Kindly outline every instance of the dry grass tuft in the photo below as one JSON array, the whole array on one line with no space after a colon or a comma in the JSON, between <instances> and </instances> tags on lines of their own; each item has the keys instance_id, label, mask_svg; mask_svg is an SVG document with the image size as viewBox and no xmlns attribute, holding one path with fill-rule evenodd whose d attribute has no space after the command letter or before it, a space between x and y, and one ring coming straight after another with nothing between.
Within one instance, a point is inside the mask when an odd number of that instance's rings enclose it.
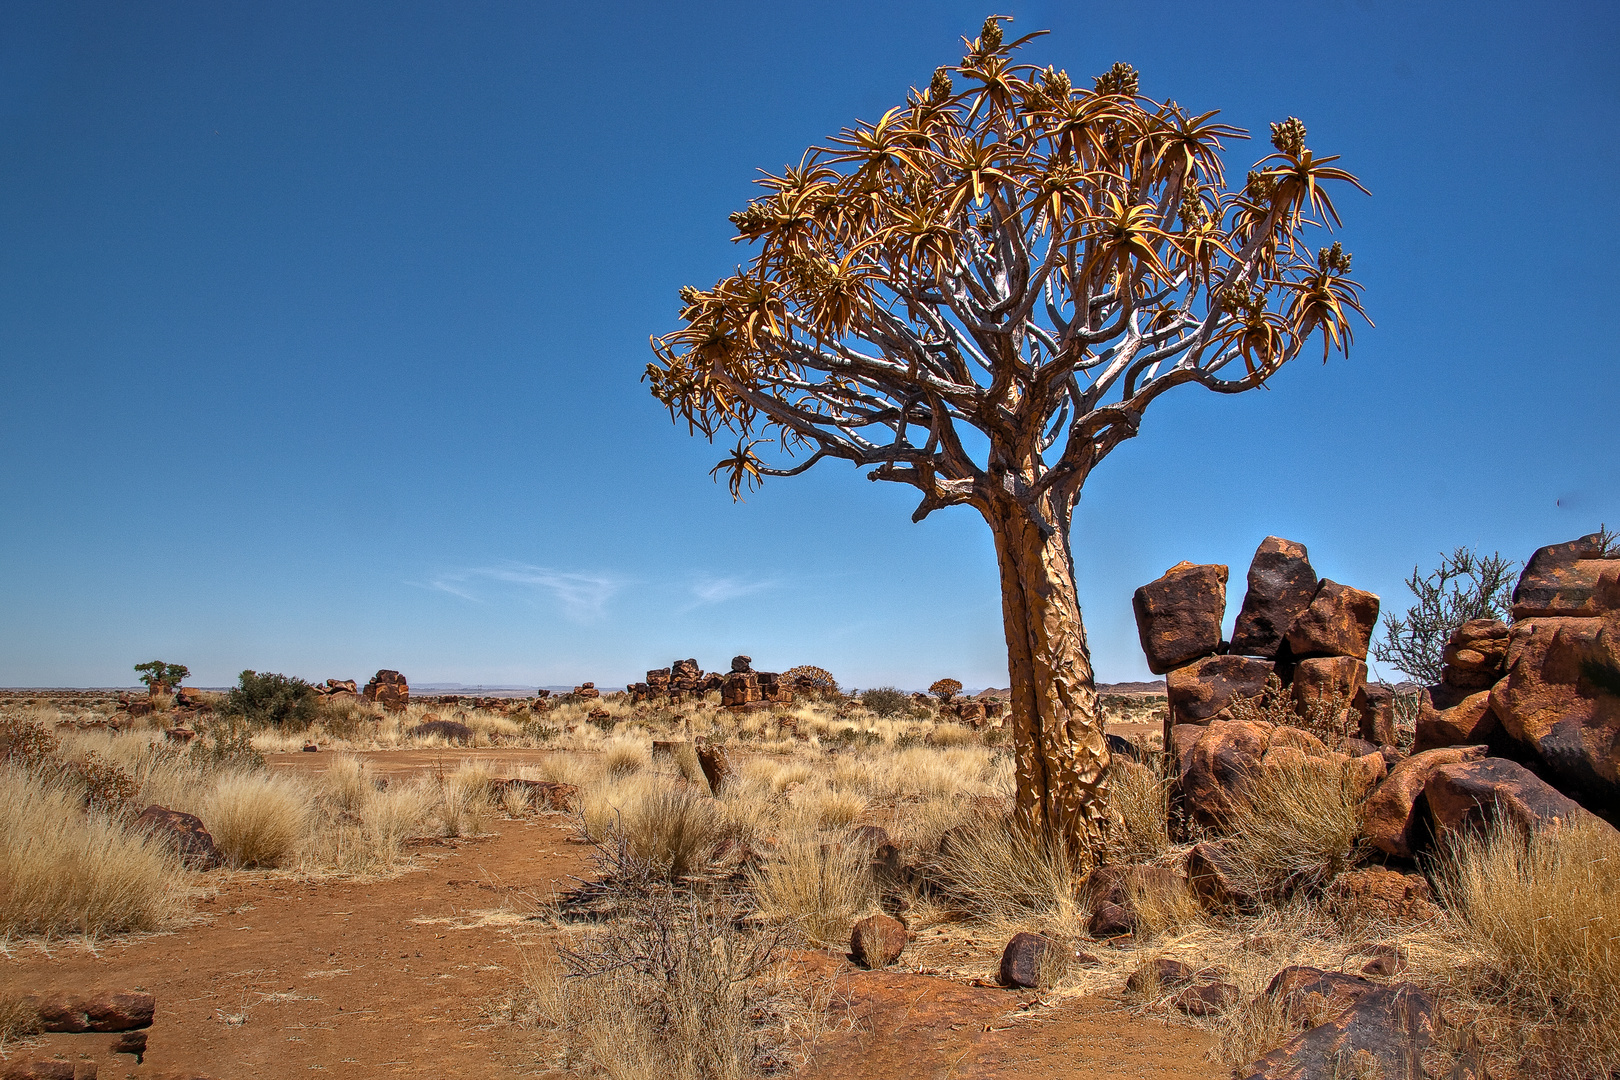
<instances>
[{"instance_id":1,"label":"dry grass tuft","mask_svg":"<svg viewBox=\"0 0 1620 1080\"><path fill-rule=\"evenodd\" d=\"M1229 840L1235 883L1247 893L1259 897L1279 897L1300 887L1321 885L1354 864L1362 853L1362 795L1350 770L1325 759L1309 758L1299 765L1268 765L1252 774L1249 785L1223 824Z\"/></svg>"},{"instance_id":2,"label":"dry grass tuft","mask_svg":"<svg viewBox=\"0 0 1620 1080\"><path fill-rule=\"evenodd\" d=\"M1168 829L1171 782L1149 767L1132 761L1116 759L1110 769L1110 809L1116 820L1112 843L1120 861L1135 862L1151 859L1169 850L1172 844Z\"/></svg>"},{"instance_id":3,"label":"dry grass tuft","mask_svg":"<svg viewBox=\"0 0 1620 1080\"><path fill-rule=\"evenodd\" d=\"M810 942L827 947L847 945L851 924L876 902L873 884L864 854L850 845L822 842L813 837L797 837L783 843L775 857L753 872L751 884L763 919L775 923L795 923Z\"/></svg>"},{"instance_id":4,"label":"dry grass tuft","mask_svg":"<svg viewBox=\"0 0 1620 1080\"><path fill-rule=\"evenodd\" d=\"M139 834L104 813L83 811L81 794L61 779L47 780L24 770L0 768L0 805L6 806L6 824L0 831L0 934L100 934L109 932L158 929L172 922L179 914L187 876L174 855L162 842Z\"/></svg>"},{"instance_id":5,"label":"dry grass tuft","mask_svg":"<svg viewBox=\"0 0 1620 1080\"><path fill-rule=\"evenodd\" d=\"M640 771L648 765L651 757L650 748L639 740L621 739L617 738L609 741L602 751L605 764L609 772L618 775L624 775Z\"/></svg>"},{"instance_id":6,"label":"dry grass tuft","mask_svg":"<svg viewBox=\"0 0 1620 1080\"><path fill-rule=\"evenodd\" d=\"M723 821L715 800L689 787L661 787L641 797L624 813L623 826L633 856L649 863L657 873L670 879L681 878L702 870L707 857L722 835Z\"/></svg>"},{"instance_id":7,"label":"dry grass tuft","mask_svg":"<svg viewBox=\"0 0 1620 1080\"><path fill-rule=\"evenodd\" d=\"M491 767L485 762L465 762L449 775L439 778L437 811L442 835L448 837L483 834L487 829L487 824L494 811Z\"/></svg>"},{"instance_id":8,"label":"dry grass tuft","mask_svg":"<svg viewBox=\"0 0 1620 1080\"><path fill-rule=\"evenodd\" d=\"M363 760L351 754L338 754L333 757L323 777L326 792L338 809L345 811L358 812L368 795L376 789L369 768Z\"/></svg>"},{"instance_id":9,"label":"dry grass tuft","mask_svg":"<svg viewBox=\"0 0 1620 1080\"><path fill-rule=\"evenodd\" d=\"M1033 915L1071 924L1080 917L1075 891L1087 868L1074 860L1061 846L1054 846L1018 827L1010 818L984 818L961 827L947 835L937 861L943 891L952 903L979 917L1016 920Z\"/></svg>"},{"instance_id":10,"label":"dry grass tuft","mask_svg":"<svg viewBox=\"0 0 1620 1080\"><path fill-rule=\"evenodd\" d=\"M1509 826L1462 839L1447 858L1441 875L1444 892L1481 960L1477 967L1453 969L1455 983L1482 1004L1494 1007L1495 1017L1480 1017L1499 1046L1518 1048L1521 1066L1532 1073L1554 1076L1607 1076L1620 1069L1620 855L1620 842L1613 828L1599 821L1523 836Z\"/></svg>"},{"instance_id":11,"label":"dry grass tuft","mask_svg":"<svg viewBox=\"0 0 1620 1080\"><path fill-rule=\"evenodd\" d=\"M244 868L281 866L292 858L304 838L313 812L313 794L307 786L289 777L252 773L232 773L221 776L206 801L202 817L221 853L233 867Z\"/></svg>"},{"instance_id":12,"label":"dry grass tuft","mask_svg":"<svg viewBox=\"0 0 1620 1080\"><path fill-rule=\"evenodd\" d=\"M564 1037L566 1070L586 1069L617 1080L727 1080L790 1071L802 1064L819 1025L814 999L786 979L782 960L787 939L783 934L740 934L734 912L691 896L663 894L645 899L630 916L580 936L539 964L525 959L525 1000L515 1004L516 1017L551 1029Z\"/></svg>"},{"instance_id":13,"label":"dry grass tuft","mask_svg":"<svg viewBox=\"0 0 1620 1080\"><path fill-rule=\"evenodd\" d=\"M20 1041L29 1040L41 1031L38 1013L33 1000L26 994L14 993L2 993L0 997L0 1054L5 1054Z\"/></svg>"}]
</instances>

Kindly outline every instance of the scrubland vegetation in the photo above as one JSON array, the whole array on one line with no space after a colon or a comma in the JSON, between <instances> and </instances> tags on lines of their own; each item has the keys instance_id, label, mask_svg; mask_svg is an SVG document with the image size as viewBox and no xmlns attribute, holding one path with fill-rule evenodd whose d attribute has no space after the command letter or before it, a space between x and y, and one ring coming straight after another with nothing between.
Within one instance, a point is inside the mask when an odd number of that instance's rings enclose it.
<instances>
[{"instance_id":1,"label":"scrubland vegetation","mask_svg":"<svg viewBox=\"0 0 1620 1080\"><path fill-rule=\"evenodd\" d=\"M10 948L27 939L159 930L184 922L191 900L213 882L131 823L149 803L198 815L212 833L229 873L388 875L409 868L412 837L476 835L535 812L523 787L495 783L499 777L573 785L565 822L595 854L595 878L540 910L548 942L525 953L523 981L498 1014L553 1036L560 1063L613 1076L740 1076L785 1071L812 1054L832 990L795 966L795 949L847 950L855 920L884 911L902 919L911 938L901 966L959 978L984 977L1013 933L1030 930L1057 944L1042 962L1041 1000L1114 991L1137 972L1132 1007L1214 1030L1221 1065L1242 1066L1304 1027L1263 991L1288 963L1355 972L1376 955L1398 955L1402 976L1438 994L1449 1022L1434 1067L1478 1046L1497 1075L1600 1076L1620 1064L1619 854L1602 830L1477 836L1425 868L1441 903L1426 918L1400 921L1334 900L1332 879L1369 859L1357 840L1362 789L1315 758L1296 769L1269 769L1219 831L1182 821L1155 735L1114 765L1110 841L1096 851L1055 848L1018 830L1011 818L1012 764L1004 730L960 725L936 706L839 696L737 714L708 701L655 706L615 696L508 713L415 706L391 715L360 704L318 708L304 727L201 715L190 744L166 742L157 720L115 733L71 727L95 716L38 706L5 709L0 794L12 811L0 848L0 927ZM1088 873L1097 865L1132 864L1182 870L1192 843L1224 834L1232 882L1254 902L1217 912L1184 889L1127 888L1135 932L1106 940L1093 935ZM383 785L366 755L382 747L451 749L442 736L410 734L430 711L475 733L458 766ZM1230 1005L1190 1018L1166 1007L1176 989L1156 983L1152 963L1170 957L1238 989ZM309 743L338 751L320 776L264 768L262 755ZM731 774L712 791L692 747L725 746ZM1114 720L1154 720L1155 699L1112 699ZM498 750L512 745L550 751L518 767L499 767Z\"/></svg>"}]
</instances>

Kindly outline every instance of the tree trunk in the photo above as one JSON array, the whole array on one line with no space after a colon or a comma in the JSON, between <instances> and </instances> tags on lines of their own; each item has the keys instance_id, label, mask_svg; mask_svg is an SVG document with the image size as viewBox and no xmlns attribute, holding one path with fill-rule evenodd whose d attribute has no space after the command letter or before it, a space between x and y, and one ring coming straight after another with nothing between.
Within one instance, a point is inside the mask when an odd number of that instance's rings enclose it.
<instances>
[{"instance_id":1,"label":"tree trunk","mask_svg":"<svg viewBox=\"0 0 1620 1080\"><path fill-rule=\"evenodd\" d=\"M1004 619L1011 684L1011 721L1015 752L1017 821L1053 841L1061 840L1074 852L1104 838L1109 757L1074 581L1073 561L1068 542L1068 514L1059 515L1060 528L1047 538L1022 510L1011 508L987 517L994 535L1001 576Z\"/></svg>"}]
</instances>

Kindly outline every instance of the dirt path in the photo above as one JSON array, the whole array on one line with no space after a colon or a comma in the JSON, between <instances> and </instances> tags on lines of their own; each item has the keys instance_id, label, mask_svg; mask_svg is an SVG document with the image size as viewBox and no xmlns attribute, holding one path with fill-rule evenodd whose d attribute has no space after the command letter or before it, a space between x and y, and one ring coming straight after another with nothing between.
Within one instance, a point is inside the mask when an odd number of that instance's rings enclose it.
<instances>
[{"instance_id":1,"label":"dirt path","mask_svg":"<svg viewBox=\"0 0 1620 1080\"><path fill-rule=\"evenodd\" d=\"M520 978L520 944L538 939L541 925L525 918L537 904L588 871L588 859L557 814L530 821L501 821L498 833L473 840L429 841L415 846L418 869L386 881L299 880L285 874L214 872L207 877L217 892L197 905L197 919L179 932L102 945L95 954L75 942L58 944L49 952L19 944L0 963L0 991L146 989L159 1002L144 1066L106 1053L113 1035L51 1035L23 1057L99 1058L102 1078L143 1079L196 1071L225 1080L289 1077L317 1072L350 1076L471 1077L550 1076L539 1062L550 1058L540 1035L494 1019L490 1010ZM1106 998L1084 998L1055 1009L1020 1009L1032 995L897 971L861 972L835 957L806 958L817 977L837 976L846 1023L825 1038L805 1080L903 1080L940 1077L1213 1080L1218 1071L1205 1060L1207 1036L1133 1015ZM454 766L460 757L499 761L504 772L539 759L544 751L404 751L366 754L381 774ZM321 771L330 754L288 754L272 759L277 768Z\"/></svg>"}]
</instances>

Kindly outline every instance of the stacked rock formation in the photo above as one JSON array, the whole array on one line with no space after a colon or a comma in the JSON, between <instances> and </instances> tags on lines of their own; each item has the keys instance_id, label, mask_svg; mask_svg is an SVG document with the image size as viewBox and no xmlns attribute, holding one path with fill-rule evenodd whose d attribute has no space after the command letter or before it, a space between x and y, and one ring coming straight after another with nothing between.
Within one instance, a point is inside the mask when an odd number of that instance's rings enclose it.
<instances>
[{"instance_id":1,"label":"stacked rock formation","mask_svg":"<svg viewBox=\"0 0 1620 1080\"><path fill-rule=\"evenodd\" d=\"M356 680L327 679L324 683L313 686L315 693L331 700L353 699L358 700L361 696L358 690Z\"/></svg>"},{"instance_id":2,"label":"stacked rock formation","mask_svg":"<svg viewBox=\"0 0 1620 1080\"><path fill-rule=\"evenodd\" d=\"M1414 748L1418 752L1457 746L1485 746L1494 757L1514 761L1588 809L1612 817L1620 813L1620 551L1605 544L1606 538L1596 533L1570 542L1543 547L1533 554L1514 589L1510 624L1481 620L1463 624L1447 643L1440 683L1424 691Z\"/></svg>"},{"instance_id":3,"label":"stacked rock formation","mask_svg":"<svg viewBox=\"0 0 1620 1080\"><path fill-rule=\"evenodd\" d=\"M738 709L766 707L770 705L792 703L792 693L781 680L778 673L768 672L756 672L751 669L751 658L747 656L733 657L730 673L725 676L721 689L723 706Z\"/></svg>"},{"instance_id":4,"label":"stacked rock formation","mask_svg":"<svg viewBox=\"0 0 1620 1080\"><path fill-rule=\"evenodd\" d=\"M1426 846L1496 819L1526 832L1560 823L1620 819L1620 552L1594 535L1537 550L1513 591L1512 623L1480 619L1460 625L1446 645L1440 683L1423 690L1412 753L1404 754L1395 746L1392 691L1366 684L1365 655L1377 614L1376 596L1315 577L1303 546L1271 536L1262 543L1249 572L1249 590L1229 644L1219 639L1227 567L1182 563L1136 593L1135 604L1142 644L1153 672L1166 675L1171 712L1165 745L1178 766L1178 796L1194 820L1218 827L1232 804L1265 768L1308 757L1340 759L1366 792L1364 835L1386 857L1409 860ZM1286 685L1296 714L1346 700L1360 733L1332 749L1306 731L1232 716L1233 702L1260 694L1273 673ZM1197 892L1220 896L1221 840L1195 850Z\"/></svg>"},{"instance_id":5,"label":"stacked rock formation","mask_svg":"<svg viewBox=\"0 0 1620 1080\"><path fill-rule=\"evenodd\" d=\"M400 672L384 669L377 672L364 688L363 695L366 700L377 703L389 711L395 712L404 710L409 702L409 690L407 680Z\"/></svg>"},{"instance_id":6,"label":"stacked rock formation","mask_svg":"<svg viewBox=\"0 0 1620 1080\"><path fill-rule=\"evenodd\" d=\"M1207 725L1213 719L1224 719L1233 701L1258 695L1274 673L1301 709L1322 709L1337 703L1355 710L1359 736L1375 744L1393 743L1393 700L1384 690L1366 686L1366 657L1379 608L1378 596L1325 579L1318 580L1303 544L1268 536L1260 545L1248 571L1248 588L1229 643L1222 639L1228 569L1225 565L1180 563L1157 580L1136 590L1133 602L1140 638L1151 672L1165 676L1170 709L1165 728L1165 747L1175 746L1170 729L1179 724Z\"/></svg>"},{"instance_id":7,"label":"stacked rock formation","mask_svg":"<svg viewBox=\"0 0 1620 1080\"><path fill-rule=\"evenodd\" d=\"M634 704L666 697L671 703L678 703L693 697L699 697L708 690L720 690L724 676L717 673L704 673L695 658L674 661L670 667L649 670L645 682L630 684L627 688Z\"/></svg>"}]
</instances>

